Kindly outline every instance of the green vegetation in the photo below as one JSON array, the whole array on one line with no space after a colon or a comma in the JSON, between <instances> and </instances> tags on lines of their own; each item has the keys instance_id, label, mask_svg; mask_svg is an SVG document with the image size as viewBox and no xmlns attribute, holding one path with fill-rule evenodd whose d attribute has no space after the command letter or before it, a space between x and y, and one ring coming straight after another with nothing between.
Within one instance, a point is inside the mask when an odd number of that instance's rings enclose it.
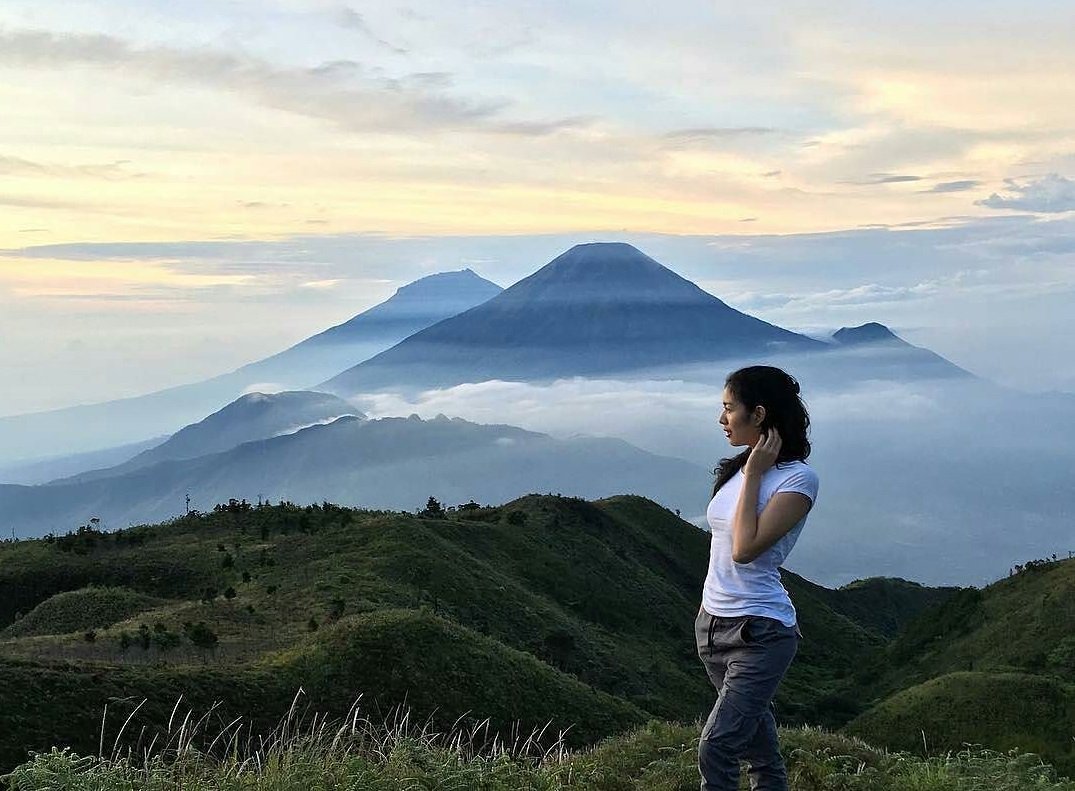
<instances>
[{"instance_id":1,"label":"green vegetation","mask_svg":"<svg viewBox=\"0 0 1075 791\"><path fill-rule=\"evenodd\" d=\"M64 634L108 627L141 612L162 606L165 602L160 598L144 595L124 587L90 587L58 593L44 600L24 616L0 631L0 639L35 635Z\"/></svg>"},{"instance_id":2,"label":"green vegetation","mask_svg":"<svg viewBox=\"0 0 1075 791\"><path fill-rule=\"evenodd\" d=\"M242 724L230 724L217 733L215 754L191 747L193 737L204 737L206 718L183 721L162 748L141 752L117 746L106 759L56 749L39 755L15 769L6 779L12 791L87 791L165 791L177 788L217 789L221 791L315 791L400 791L427 788L485 791L633 791L690 791L697 788L696 741L700 723L687 726L652 721L629 733L603 741L590 749L569 753L559 741L543 747L535 731L506 741L488 741L489 729L483 724L441 732L398 713L380 727L354 711L340 723L290 717L267 738L244 741L257 747L245 752ZM856 739L811 728L781 730L781 742L788 768L790 788L804 791L1075 791L1075 783L1061 779L1034 755L969 748L928 759L876 749ZM748 787L745 771L741 788Z\"/></svg>"},{"instance_id":3,"label":"green vegetation","mask_svg":"<svg viewBox=\"0 0 1075 791\"><path fill-rule=\"evenodd\" d=\"M1075 643L1075 560L1040 561L1022 565L1020 571L983 589L960 589L939 605L922 611L887 645L861 666L848 693L872 705L847 726L849 731L874 741L902 749L921 742L923 732L928 743L939 749L954 749L967 740L998 748L1037 751L1070 776L1075 774L1075 653L1071 650Z\"/></svg>"},{"instance_id":4,"label":"green vegetation","mask_svg":"<svg viewBox=\"0 0 1075 791\"><path fill-rule=\"evenodd\" d=\"M940 750L958 749L965 741L1045 755L1065 774L1075 777L1075 686L1046 676L1016 673L960 672L945 675L898 692L849 723L846 730L865 739L899 749L916 749L925 739L929 747Z\"/></svg>"},{"instance_id":5,"label":"green vegetation","mask_svg":"<svg viewBox=\"0 0 1075 791\"><path fill-rule=\"evenodd\" d=\"M105 742L116 739L117 720L148 740L166 738L168 722L193 710L211 710L221 724L251 712L247 732L265 732L288 710L301 687L303 705L337 718L356 697L379 714L404 703L436 731L484 726L491 741L546 728L536 746L578 749L634 728L632 735L556 764L598 785L572 785L546 765L507 766L537 788L681 787L693 766L694 726L640 725L653 720L692 723L710 708L713 694L696 658L692 626L708 559L708 536L643 497L623 496L597 502L534 494L495 508L471 502L451 508L431 498L417 514L349 509L326 503L304 507L236 502L160 524L105 534L88 525L68 536L0 544L0 771L26 761L28 752L63 745L86 757L102 748L101 715L106 712ZM959 750L964 742L1036 752L1071 773L1072 701L1075 562L1035 564L985 590L926 588L903 580L869 579L832 591L784 570L783 579L797 608L804 641L776 700L782 724L844 727L878 745L919 750L923 730L931 750ZM920 771L940 779L964 770L1000 772L1009 757L975 753L934 764L895 757L862 745L878 780L830 780L843 758L816 745L795 757L805 788L962 788L959 781L898 785ZM621 750L644 763L651 786L633 769L618 779L591 780L616 763ZM371 763L369 787L394 788L392 770ZM74 761L65 754L39 758L36 771ZM397 766L438 761L425 746ZM578 774L602 748L613 752L589 775ZM821 739L817 732L791 729L789 739ZM477 772L471 758L454 760L460 773ZM830 746L857 743L829 733ZM114 763L95 767L94 772L120 772ZM667 758L668 779L654 774Z\"/></svg>"}]
</instances>

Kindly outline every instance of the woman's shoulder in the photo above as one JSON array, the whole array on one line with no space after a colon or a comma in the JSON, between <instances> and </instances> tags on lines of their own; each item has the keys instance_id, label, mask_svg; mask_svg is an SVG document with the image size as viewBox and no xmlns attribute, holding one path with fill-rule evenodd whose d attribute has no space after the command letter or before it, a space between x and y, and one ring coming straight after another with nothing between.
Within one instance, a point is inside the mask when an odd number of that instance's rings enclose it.
<instances>
[{"instance_id":1,"label":"woman's shoulder","mask_svg":"<svg viewBox=\"0 0 1075 791\"><path fill-rule=\"evenodd\" d=\"M777 462L774 466L778 469L783 470L807 470L814 473L814 469L806 460L794 459L790 460Z\"/></svg>"},{"instance_id":2,"label":"woman's shoulder","mask_svg":"<svg viewBox=\"0 0 1075 791\"><path fill-rule=\"evenodd\" d=\"M805 460L790 460L774 465L774 469L779 477L783 479L795 478L801 480L810 481L815 483L819 482L819 476L812 466L808 464Z\"/></svg>"}]
</instances>

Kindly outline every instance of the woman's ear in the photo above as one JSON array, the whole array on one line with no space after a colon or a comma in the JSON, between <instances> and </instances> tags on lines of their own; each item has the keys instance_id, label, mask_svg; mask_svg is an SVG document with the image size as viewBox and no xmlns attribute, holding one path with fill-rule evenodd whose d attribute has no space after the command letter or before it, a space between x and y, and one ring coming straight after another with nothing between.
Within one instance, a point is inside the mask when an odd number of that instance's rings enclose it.
<instances>
[{"instance_id":1,"label":"woman's ear","mask_svg":"<svg viewBox=\"0 0 1075 791\"><path fill-rule=\"evenodd\" d=\"M764 423L766 415L766 410L764 406L759 405L755 407L753 418L755 427L760 427Z\"/></svg>"}]
</instances>

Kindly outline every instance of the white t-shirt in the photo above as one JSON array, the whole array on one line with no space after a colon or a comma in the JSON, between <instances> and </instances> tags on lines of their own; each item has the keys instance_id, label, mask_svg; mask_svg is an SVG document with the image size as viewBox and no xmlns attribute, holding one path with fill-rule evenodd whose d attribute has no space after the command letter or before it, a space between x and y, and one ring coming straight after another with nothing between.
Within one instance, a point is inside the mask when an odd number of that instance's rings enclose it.
<instances>
[{"instance_id":1,"label":"white t-shirt","mask_svg":"<svg viewBox=\"0 0 1075 791\"><path fill-rule=\"evenodd\" d=\"M739 564L732 560L732 524L744 478L742 469L724 484L709 503L706 516L711 534L710 563L703 590L702 605L710 615L729 617L755 615L775 618L788 627L796 624L796 611L780 579L779 568L795 544L806 521L806 516L771 547L750 563ZM809 465L801 461L791 461L770 467L762 476L758 499L757 512L759 516L774 493L786 491L802 493L815 503L819 487L819 477Z\"/></svg>"}]
</instances>

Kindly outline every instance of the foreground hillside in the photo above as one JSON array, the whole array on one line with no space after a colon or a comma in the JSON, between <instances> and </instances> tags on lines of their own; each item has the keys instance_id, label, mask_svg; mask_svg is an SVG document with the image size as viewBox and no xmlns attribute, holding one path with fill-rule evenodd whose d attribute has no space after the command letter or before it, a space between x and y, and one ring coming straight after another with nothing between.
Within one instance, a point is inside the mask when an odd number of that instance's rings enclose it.
<instances>
[{"instance_id":1,"label":"foreground hillside","mask_svg":"<svg viewBox=\"0 0 1075 791\"><path fill-rule=\"evenodd\" d=\"M1043 753L1065 772L1075 775L1075 560L1045 559L1020 566L1020 571L985 588L960 590L937 607L924 612L856 673L856 698L876 703L848 725L849 730L870 740L884 736L886 743L906 749L921 741L921 730L938 749L958 748L964 740Z\"/></svg>"},{"instance_id":2,"label":"foreground hillside","mask_svg":"<svg viewBox=\"0 0 1075 791\"><path fill-rule=\"evenodd\" d=\"M32 750L63 744L84 752L95 746L103 709L124 718L145 698L130 726L152 730L168 720L179 696L193 710L220 701L219 717L255 712L258 727L277 721L301 686L318 709L338 715L358 696L383 710L404 701L442 726L469 712L503 723L572 725L567 742L578 746L655 717L690 722L710 707L712 693L695 657L692 626L707 562L708 536L650 501L629 495L596 502L535 494L495 508L469 503L446 512L435 503L421 515L343 508L327 503L313 506L229 504L214 512L106 534L87 526L74 535L0 544L0 765L11 767ZM786 573L806 640L777 701L782 722L840 724L862 710L843 693L856 668L888 638L876 612L904 621L942 593L897 581L871 580L855 591L831 591ZM876 603L863 618L863 597Z\"/></svg>"}]
</instances>

